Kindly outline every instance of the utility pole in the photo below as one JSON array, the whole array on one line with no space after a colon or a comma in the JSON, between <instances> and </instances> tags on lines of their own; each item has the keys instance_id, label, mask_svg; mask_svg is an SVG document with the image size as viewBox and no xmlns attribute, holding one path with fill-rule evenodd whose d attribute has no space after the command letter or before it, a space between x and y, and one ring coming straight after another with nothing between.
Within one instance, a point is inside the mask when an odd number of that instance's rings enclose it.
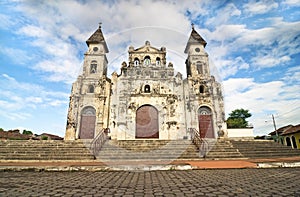
<instances>
[{"instance_id":1,"label":"utility pole","mask_svg":"<svg viewBox=\"0 0 300 197\"><path fill-rule=\"evenodd\" d=\"M279 142L279 138L276 126L274 115L272 113L272 118L275 131L276 132L277 142Z\"/></svg>"}]
</instances>

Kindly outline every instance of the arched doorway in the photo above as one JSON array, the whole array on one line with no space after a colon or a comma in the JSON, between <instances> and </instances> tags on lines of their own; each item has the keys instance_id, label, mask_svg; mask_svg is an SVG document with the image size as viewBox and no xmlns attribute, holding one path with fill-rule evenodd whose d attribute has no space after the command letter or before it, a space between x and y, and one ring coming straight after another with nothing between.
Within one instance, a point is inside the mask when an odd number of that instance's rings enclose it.
<instances>
[{"instance_id":1,"label":"arched doorway","mask_svg":"<svg viewBox=\"0 0 300 197\"><path fill-rule=\"evenodd\" d=\"M287 146L291 146L291 142L290 137L286 137L286 144Z\"/></svg>"},{"instance_id":2,"label":"arched doorway","mask_svg":"<svg viewBox=\"0 0 300 197\"><path fill-rule=\"evenodd\" d=\"M136 114L136 138L159 138L159 131L158 114L158 110L154 107L150 105L144 105L137 109Z\"/></svg>"},{"instance_id":3,"label":"arched doorway","mask_svg":"<svg viewBox=\"0 0 300 197\"><path fill-rule=\"evenodd\" d=\"M80 129L79 138L82 139L93 139L94 137L95 128L96 118L96 110L92 107L87 107L83 109L81 115Z\"/></svg>"},{"instance_id":4,"label":"arched doorway","mask_svg":"<svg viewBox=\"0 0 300 197\"><path fill-rule=\"evenodd\" d=\"M215 137L214 133L213 124L212 112L210 108L206 107L200 107L198 111L198 115L199 129L200 137L203 138L213 138Z\"/></svg>"},{"instance_id":5,"label":"arched doorway","mask_svg":"<svg viewBox=\"0 0 300 197\"><path fill-rule=\"evenodd\" d=\"M296 140L294 136L291 137L292 141L292 144L294 149L297 149L297 145Z\"/></svg>"}]
</instances>

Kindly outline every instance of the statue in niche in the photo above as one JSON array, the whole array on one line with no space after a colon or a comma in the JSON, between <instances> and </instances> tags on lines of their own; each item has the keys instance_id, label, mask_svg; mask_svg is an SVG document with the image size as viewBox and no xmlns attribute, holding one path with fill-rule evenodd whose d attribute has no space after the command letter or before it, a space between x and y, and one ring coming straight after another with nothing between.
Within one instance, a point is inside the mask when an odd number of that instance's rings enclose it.
<instances>
[{"instance_id":1,"label":"statue in niche","mask_svg":"<svg viewBox=\"0 0 300 197\"><path fill-rule=\"evenodd\" d=\"M175 107L173 103L170 107L170 117L174 117L175 115L175 110L176 112Z\"/></svg>"},{"instance_id":2,"label":"statue in niche","mask_svg":"<svg viewBox=\"0 0 300 197\"><path fill-rule=\"evenodd\" d=\"M75 128L75 121L74 121L72 112L73 110L74 99L71 95L70 100L68 113L67 124L67 128Z\"/></svg>"},{"instance_id":3,"label":"statue in niche","mask_svg":"<svg viewBox=\"0 0 300 197\"><path fill-rule=\"evenodd\" d=\"M136 104L137 103L134 102L130 103L128 109L129 109L133 112L135 112L137 107L136 108Z\"/></svg>"},{"instance_id":4,"label":"statue in niche","mask_svg":"<svg viewBox=\"0 0 300 197\"><path fill-rule=\"evenodd\" d=\"M124 60L121 65L121 68L126 68L127 66L127 64Z\"/></svg>"},{"instance_id":5,"label":"statue in niche","mask_svg":"<svg viewBox=\"0 0 300 197\"><path fill-rule=\"evenodd\" d=\"M153 87L153 91L155 94L159 94L159 88L160 90L159 84L154 84Z\"/></svg>"}]
</instances>

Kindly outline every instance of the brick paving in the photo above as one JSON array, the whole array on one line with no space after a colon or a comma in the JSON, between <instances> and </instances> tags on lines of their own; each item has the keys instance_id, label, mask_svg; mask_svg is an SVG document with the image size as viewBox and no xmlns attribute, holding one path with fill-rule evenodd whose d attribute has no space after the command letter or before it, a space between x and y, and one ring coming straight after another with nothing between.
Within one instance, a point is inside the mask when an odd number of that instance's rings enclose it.
<instances>
[{"instance_id":1,"label":"brick paving","mask_svg":"<svg viewBox=\"0 0 300 197\"><path fill-rule=\"evenodd\" d=\"M236 196L300 196L300 168L273 168L269 169L228 169L173 171L146 171L140 172L118 171L106 171L90 172L86 171L74 172L45 172L23 171L18 172L14 171L4 171L0 172L0 196L97 196L120 196L124 197L137 196Z\"/></svg>"}]
</instances>

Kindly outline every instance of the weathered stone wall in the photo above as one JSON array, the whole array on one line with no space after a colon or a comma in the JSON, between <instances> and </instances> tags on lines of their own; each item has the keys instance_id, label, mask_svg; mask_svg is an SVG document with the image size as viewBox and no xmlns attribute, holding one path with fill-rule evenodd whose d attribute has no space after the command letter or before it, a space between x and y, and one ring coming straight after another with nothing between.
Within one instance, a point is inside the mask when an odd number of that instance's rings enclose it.
<instances>
[{"instance_id":1,"label":"weathered stone wall","mask_svg":"<svg viewBox=\"0 0 300 197\"><path fill-rule=\"evenodd\" d=\"M111 128L111 134L112 138L121 139L135 139L136 123L136 113L137 109L144 105L150 105L154 107L158 110L159 118L159 139L182 139L185 134L185 122L183 87L183 83L181 74L174 75L174 69L172 64L170 63L166 66L165 57L165 50L162 46L161 50L151 47L149 42L146 42L145 46L135 50L131 46L129 50L129 66L125 63L123 63L120 77L114 74L112 80L114 84L112 90L113 95L111 103L111 120L110 124ZM146 56L150 56L150 63L145 64L144 59ZM138 64L134 62L137 57L140 60ZM159 57L160 63L156 62Z\"/></svg>"},{"instance_id":2,"label":"weathered stone wall","mask_svg":"<svg viewBox=\"0 0 300 197\"><path fill-rule=\"evenodd\" d=\"M65 139L72 140L80 138L81 118L82 111L87 107L92 107L95 111L96 120L95 127L94 136L104 128L110 128L110 135L112 139L124 140L127 139L136 139L136 134L137 110L144 106L153 106L158 112L158 121L159 139L182 139L190 134L187 133L188 128L199 129L199 109L208 108L212 118L211 122L214 134L212 136L224 135L226 128L223 99L222 90L221 86L210 73L208 55L205 51L205 41L197 41L200 36L193 30L185 51L187 54L186 66L187 72L187 78L184 79L180 73L175 73L172 63L166 63L166 47L156 48L151 46L150 42L146 41L144 46L136 49L131 46L128 51L128 62L123 62L120 68L120 75L116 71L112 75L110 80L107 76L107 68L108 62L105 55L108 51L102 32L98 29L91 37L87 43L89 47L84 59L83 72L73 84L70 99L66 132ZM95 38L104 39L102 41L92 40Z\"/></svg>"}]
</instances>

